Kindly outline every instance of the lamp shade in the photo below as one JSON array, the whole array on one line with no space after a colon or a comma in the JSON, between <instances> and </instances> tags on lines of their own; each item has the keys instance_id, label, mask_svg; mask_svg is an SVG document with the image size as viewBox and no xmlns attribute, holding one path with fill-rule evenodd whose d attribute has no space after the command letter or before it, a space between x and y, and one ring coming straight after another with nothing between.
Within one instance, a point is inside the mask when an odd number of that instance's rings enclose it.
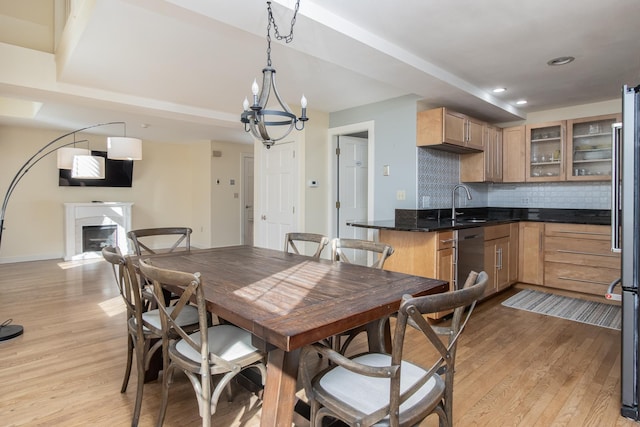
<instances>
[{"instance_id":1,"label":"lamp shade","mask_svg":"<svg viewBox=\"0 0 640 427\"><path fill-rule=\"evenodd\" d=\"M107 141L107 156L109 159L120 160L142 160L142 139L126 137L109 137Z\"/></svg>"},{"instance_id":2,"label":"lamp shade","mask_svg":"<svg viewBox=\"0 0 640 427\"><path fill-rule=\"evenodd\" d=\"M66 169L71 170L73 167L73 160L75 156L84 155L90 155L91 153L89 149L83 148L67 147L63 147L57 150L57 163L58 169Z\"/></svg>"},{"instance_id":3,"label":"lamp shade","mask_svg":"<svg viewBox=\"0 0 640 427\"><path fill-rule=\"evenodd\" d=\"M87 179L105 179L105 158L100 156L80 155L73 158L73 164L71 176L74 178Z\"/></svg>"}]
</instances>

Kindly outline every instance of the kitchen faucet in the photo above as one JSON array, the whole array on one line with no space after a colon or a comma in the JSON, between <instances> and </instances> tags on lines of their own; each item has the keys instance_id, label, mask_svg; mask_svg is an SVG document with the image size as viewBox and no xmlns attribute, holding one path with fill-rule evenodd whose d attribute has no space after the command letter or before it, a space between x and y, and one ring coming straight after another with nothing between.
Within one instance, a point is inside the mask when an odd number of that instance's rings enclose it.
<instances>
[{"instance_id":1,"label":"kitchen faucet","mask_svg":"<svg viewBox=\"0 0 640 427\"><path fill-rule=\"evenodd\" d=\"M452 191L452 205L451 220L455 222L456 216L455 203L456 197L455 199L456 191L459 188L463 188L466 192L467 199L470 200L472 199L471 195L468 188L464 185L460 184L456 184L458 185L455 185Z\"/></svg>"}]
</instances>

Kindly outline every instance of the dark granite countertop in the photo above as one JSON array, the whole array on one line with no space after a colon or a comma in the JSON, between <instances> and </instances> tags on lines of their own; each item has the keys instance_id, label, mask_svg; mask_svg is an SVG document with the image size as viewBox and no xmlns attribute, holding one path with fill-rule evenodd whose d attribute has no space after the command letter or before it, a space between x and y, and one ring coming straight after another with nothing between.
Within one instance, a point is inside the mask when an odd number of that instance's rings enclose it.
<instances>
[{"instance_id":1,"label":"dark granite countertop","mask_svg":"<svg viewBox=\"0 0 640 427\"><path fill-rule=\"evenodd\" d=\"M481 207L483 208L457 208L458 215L455 223L451 219L451 209L421 209L417 210L405 209L396 209L395 219L372 221L363 223L353 222L347 224L351 226L366 228L402 231L411 231L424 232L452 230L522 221L551 222L580 224L611 225L610 210L574 209L511 208Z\"/></svg>"}]
</instances>

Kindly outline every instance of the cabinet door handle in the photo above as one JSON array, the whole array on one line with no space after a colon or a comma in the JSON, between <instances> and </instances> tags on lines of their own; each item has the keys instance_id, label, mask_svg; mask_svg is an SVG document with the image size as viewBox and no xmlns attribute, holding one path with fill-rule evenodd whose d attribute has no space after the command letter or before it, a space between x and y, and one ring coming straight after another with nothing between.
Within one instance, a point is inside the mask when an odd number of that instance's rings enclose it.
<instances>
[{"instance_id":1,"label":"cabinet door handle","mask_svg":"<svg viewBox=\"0 0 640 427\"><path fill-rule=\"evenodd\" d=\"M539 252L541 253L543 250L543 236L542 232L539 232Z\"/></svg>"},{"instance_id":2,"label":"cabinet door handle","mask_svg":"<svg viewBox=\"0 0 640 427\"><path fill-rule=\"evenodd\" d=\"M450 243L455 242L455 239L451 238L453 239L446 239L442 240L441 238L440 242L443 243Z\"/></svg>"},{"instance_id":3,"label":"cabinet door handle","mask_svg":"<svg viewBox=\"0 0 640 427\"><path fill-rule=\"evenodd\" d=\"M581 234L585 235L602 236L609 236L609 234L607 233L592 232L582 231L565 231L561 230L556 232L556 233L561 234Z\"/></svg>"},{"instance_id":4,"label":"cabinet door handle","mask_svg":"<svg viewBox=\"0 0 640 427\"><path fill-rule=\"evenodd\" d=\"M496 267L498 270L502 270L503 266L502 252L502 248L497 248L496 252L497 258L497 263Z\"/></svg>"},{"instance_id":5,"label":"cabinet door handle","mask_svg":"<svg viewBox=\"0 0 640 427\"><path fill-rule=\"evenodd\" d=\"M610 284L608 282L604 282L591 280L575 278L562 276L559 276L558 279L563 280L569 280L579 282L594 284L602 285L606 285Z\"/></svg>"},{"instance_id":6,"label":"cabinet door handle","mask_svg":"<svg viewBox=\"0 0 640 427\"><path fill-rule=\"evenodd\" d=\"M583 255L597 256L606 257L617 257L617 255L615 254L594 253L588 252L577 251L565 250L558 250L555 252L562 253L572 254Z\"/></svg>"}]
</instances>

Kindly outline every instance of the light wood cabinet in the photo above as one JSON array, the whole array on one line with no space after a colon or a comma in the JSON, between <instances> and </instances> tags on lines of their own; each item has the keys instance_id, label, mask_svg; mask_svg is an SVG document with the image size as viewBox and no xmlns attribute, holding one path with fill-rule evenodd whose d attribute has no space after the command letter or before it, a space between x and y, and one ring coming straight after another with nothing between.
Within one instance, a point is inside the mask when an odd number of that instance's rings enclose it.
<instances>
[{"instance_id":1,"label":"light wood cabinet","mask_svg":"<svg viewBox=\"0 0 640 427\"><path fill-rule=\"evenodd\" d=\"M503 170L502 177L503 182L525 182L525 168L524 168L526 153L526 130L524 125L512 127L502 129L502 166Z\"/></svg>"},{"instance_id":2,"label":"light wood cabinet","mask_svg":"<svg viewBox=\"0 0 640 427\"><path fill-rule=\"evenodd\" d=\"M552 181L565 181L566 129L566 121L557 121L531 125L526 125L526 137L525 182Z\"/></svg>"},{"instance_id":3,"label":"light wood cabinet","mask_svg":"<svg viewBox=\"0 0 640 427\"><path fill-rule=\"evenodd\" d=\"M588 294L603 296L611 282L620 276L620 255L610 251L611 226L576 224L560 224L550 223L545 225L544 258L544 286Z\"/></svg>"},{"instance_id":4,"label":"light wood cabinet","mask_svg":"<svg viewBox=\"0 0 640 427\"><path fill-rule=\"evenodd\" d=\"M453 230L438 232L420 232L385 230L379 230L379 240L394 247L394 254L387 259L384 266L385 270L400 272L420 276L449 281L451 291L455 286L454 280L455 274L454 265L455 255L455 235ZM443 312L430 315L431 318L440 318L447 314Z\"/></svg>"},{"instance_id":5,"label":"light wood cabinet","mask_svg":"<svg viewBox=\"0 0 640 427\"><path fill-rule=\"evenodd\" d=\"M621 115L616 114L569 120L567 122L567 153L566 180L571 181L599 181L611 179L612 128L612 124L621 121Z\"/></svg>"},{"instance_id":6,"label":"light wood cabinet","mask_svg":"<svg viewBox=\"0 0 640 427\"><path fill-rule=\"evenodd\" d=\"M490 226L484 227L484 270L488 273L489 279L484 296L489 296L506 288L511 284L509 271L511 250L510 232L511 228L509 223L500 225Z\"/></svg>"},{"instance_id":7,"label":"light wood cabinet","mask_svg":"<svg viewBox=\"0 0 640 427\"><path fill-rule=\"evenodd\" d=\"M544 234L545 224L537 222L521 222L519 225L518 276L518 281L536 285L543 285L544 281Z\"/></svg>"},{"instance_id":8,"label":"light wood cabinet","mask_svg":"<svg viewBox=\"0 0 640 427\"><path fill-rule=\"evenodd\" d=\"M485 145L483 128L484 122L478 120L457 112L456 112L443 107L419 112L417 113L417 138L416 142L417 146L422 146L460 153L465 152L475 152L484 150Z\"/></svg>"},{"instance_id":9,"label":"light wood cabinet","mask_svg":"<svg viewBox=\"0 0 640 427\"><path fill-rule=\"evenodd\" d=\"M502 129L494 126L486 126L487 131L486 135L485 162L485 169L487 172L487 177L486 181L493 182L502 182L503 178L503 136Z\"/></svg>"},{"instance_id":10,"label":"light wood cabinet","mask_svg":"<svg viewBox=\"0 0 640 427\"><path fill-rule=\"evenodd\" d=\"M460 161L460 180L463 182L502 182L503 172L503 152L502 129L488 125L484 127L485 137L485 148L483 152L462 155Z\"/></svg>"},{"instance_id":11,"label":"light wood cabinet","mask_svg":"<svg viewBox=\"0 0 640 427\"><path fill-rule=\"evenodd\" d=\"M442 280L448 281L450 285L450 290L454 290L456 285L455 280L455 262L454 231L448 232L438 232L438 249L436 255L436 278ZM432 315L428 315L429 318L439 319L452 312L452 310L448 310L450 311L438 312Z\"/></svg>"},{"instance_id":12,"label":"light wood cabinet","mask_svg":"<svg viewBox=\"0 0 640 427\"><path fill-rule=\"evenodd\" d=\"M512 284L516 283L518 280L518 262L519 240L519 223L510 223L510 235L509 258L509 283Z\"/></svg>"}]
</instances>

